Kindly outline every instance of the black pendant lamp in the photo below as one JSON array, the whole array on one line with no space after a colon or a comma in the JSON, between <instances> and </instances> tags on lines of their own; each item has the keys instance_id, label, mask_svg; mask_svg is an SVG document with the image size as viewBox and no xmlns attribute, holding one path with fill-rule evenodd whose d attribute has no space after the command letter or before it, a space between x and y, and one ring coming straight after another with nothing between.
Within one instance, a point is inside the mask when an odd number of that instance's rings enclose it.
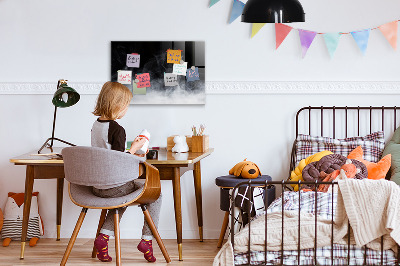
<instances>
[{"instance_id":1,"label":"black pendant lamp","mask_svg":"<svg viewBox=\"0 0 400 266\"><path fill-rule=\"evenodd\" d=\"M242 14L241 22L252 23L282 23L301 22L305 22L305 14L303 8L301 4L298 0L248 0L244 7Z\"/></svg>"}]
</instances>

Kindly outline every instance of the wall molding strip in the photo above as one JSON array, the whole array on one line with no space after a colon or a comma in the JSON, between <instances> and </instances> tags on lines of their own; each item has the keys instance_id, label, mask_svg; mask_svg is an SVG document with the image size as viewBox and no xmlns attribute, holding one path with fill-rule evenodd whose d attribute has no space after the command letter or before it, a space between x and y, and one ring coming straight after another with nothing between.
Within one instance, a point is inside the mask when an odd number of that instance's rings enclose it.
<instances>
[{"instance_id":1,"label":"wall molding strip","mask_svg":"<svg viewBox=\"0 0 400 266\"><path fill-rule=\"evenodd\" d=\"M270 82L266 81L249 82L243 81L210 81L206 83L206 94L297 94L400 94L400 81L322 81L274 81ZM53 94L56 86L56 82L52 83L39 82L27 83L28 82L18 83L0 83L0 94L5 95L24 94L28 95ZM80 82L72 83L68 84L83 95L97 95L101 88L103 82Z\"/></svg>"}]
</instances>

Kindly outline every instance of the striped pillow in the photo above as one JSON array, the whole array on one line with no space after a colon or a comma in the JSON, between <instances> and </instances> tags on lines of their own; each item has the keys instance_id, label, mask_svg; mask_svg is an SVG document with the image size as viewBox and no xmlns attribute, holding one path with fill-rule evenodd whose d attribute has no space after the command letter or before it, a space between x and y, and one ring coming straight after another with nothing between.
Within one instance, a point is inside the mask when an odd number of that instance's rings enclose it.
<instances>
[{"instance_id":1,"label":"striped pillow","mask_svg":"<svg viewBox=\"0 0 400 266\"><path fill-rule=\"evenodd\" d=\"M371 162L378 162L381 158L385 143L384 142L384 135L383 131L378 131L362 137L354 137L342 139L335 139L327 137L322 137L299 134L296 140L295 153L295 160L296 166L303 159L320 151L327 150L337 154L340 154L347 157L350 152L358 146L361 146L364 152L364 159Z\"/></svg>"}]
</instances>

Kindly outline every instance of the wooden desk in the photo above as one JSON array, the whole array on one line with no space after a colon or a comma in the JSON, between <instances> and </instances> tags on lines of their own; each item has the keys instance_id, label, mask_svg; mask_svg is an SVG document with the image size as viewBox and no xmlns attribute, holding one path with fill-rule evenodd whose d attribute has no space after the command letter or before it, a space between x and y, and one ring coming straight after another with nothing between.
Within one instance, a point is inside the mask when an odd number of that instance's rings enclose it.
<instances>
[{"instance_id":1,"label":"wooden desk","mask_svg":"<svg viewBox=\"0 0 400 266\"><path fill-rule=\"evenodd\" d=\"M57 220L57 241L60 241L60 234L62 211L63 192L64 182L64 174L63 159L53 159L57 156L48 156L32 155L37 154L37 150L17 157L10 159L10 162L16 165L26 165L25 193L24 198L23 220L22 224L21 247L20 259L24 259L24 254L25 248L31 202L34 179L57 179L57 210L56 214ZM44 149L42 153L50 153L50 150L46 150ZM56 152L60 152L62 150L54 148Z\"/></svg>"},{"instance_id":2,"label":"wooden desk","mask_svg":"<svg viewBox=\"0 0 400 266\"><path fill-rule=\"evenodd\" d=\"M147 162L158 168L161 180L172 180L173 186L174 206L178 248L179 260L182 260L182 221L181 198L181 193L180 178L187 170L193 170L194 185L197 213L199 232L199 236L201 243L203 240L203 227L202 204L201 177L201 173L200 160L210 155L215 149L210 149L203 153L193 153L193 152L177 154L178 153L167 152L166 149L161 149L158 156L158 160L147 160Z\"/></svg>"},{"instance_id":3,"label":"wooden desk","mask_svg":"<svg viewBox=\"0 0 400 266\"><path fill-rule=\"evenodd\" d=\"M173 190L175 214L179 260L182 260L182 221L180 176L188 170L193 170L194 185L197 211L200 241L203 241L203 227L202 204L201 179L201 172L200 161L212 153L214 149L210 149L203 153L193 153L177 154L161 149L157 160L147 160L147 162L158 168L161 180L171 180L173 184ZM26 165L25 193L22 230L21 243L21 253L20 258L24 259L24 252L25 248L28 223L34 179L46 179L57 178L57 240L60 240L60 235L62 208L64 178L63 159L36 155L37 151L32 152L10 159L10 162L16 165ZM60 153L61 148L54 148L54 151ZM51 152L45 149L42 153Z\"/></svg>"}]
</instances>

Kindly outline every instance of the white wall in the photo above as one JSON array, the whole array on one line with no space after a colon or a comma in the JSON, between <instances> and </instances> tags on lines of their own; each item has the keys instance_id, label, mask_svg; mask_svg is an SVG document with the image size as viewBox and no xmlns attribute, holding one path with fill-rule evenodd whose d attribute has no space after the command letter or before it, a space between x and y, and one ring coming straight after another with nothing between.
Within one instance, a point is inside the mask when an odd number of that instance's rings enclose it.
<instances>
[{"instance_id":1,"label":"white wall","mask_svg":"<svg viewBox=\"0 0 400 266\"><path fill-rule=\"evenodd\" d=\"M363 57L349 34L343 37L334 59L330 60L321 36L317 37L305 59L301 59L300 48L297 31L292 32L278 51L274 50L275 43L273 25L266 25L256 37L250 39L251 26L237 21L231 25L227 24L231 0L222 0L209 10L207 0L126 0L120 1L88 0L52 1L0 0L0 59L0 82L55 82L62 77L74 82L104 82L110 78L110 40L206 40L207 81L398 81L399 52L394 52L379 31L372 31L367 54ZM356 95L352 94L338 95L301 94L207 95L206 106L131 106L126 116L120 121L131 140L143 127L152 132L154 146L165 146L167 136L178 133L189 134L192 124L205 123L215 152L202 162L203 204L205 238L218 238L223 215L219 208L219 192L214 182L215 177L226 174L235 163L247 157L259 165L263 174L270 174L276 181L284 178L288 170L290 147L294 137L294 114L300 107L311 105L398 105L399 95ZM0 207L4 207L7 191L22 192L24 188L25 167L9 164L9 158L37 149L50 134L53 108L49 95L27 95L0 94ZM398 19L399 2L386 0L378 2L370 0L338 1L328 3L324 1L302 0L308 22L292 26L317 31L347 31L373 27ZM91 124L95 118L91 114L97 95L82 95L81 101L73 107L59 110L56 136L79 145L89 145ZM46 228L46 237L55 237L56 180L40 180L35 182L34 190L40 192L40 209ZM182 178L183 237L197 238L197 223L192 176L187 172ZM159 229L163 238L176 238L171 183L163 180L162 187L164 198ZM130 208L121 223L123 238L139 238L142 220L139 208ZM61 237L69 237L80 210L71 203L65 190ZM93 237L99 212L90 210L79 237Z\"/></svg>"}]
</instances>

